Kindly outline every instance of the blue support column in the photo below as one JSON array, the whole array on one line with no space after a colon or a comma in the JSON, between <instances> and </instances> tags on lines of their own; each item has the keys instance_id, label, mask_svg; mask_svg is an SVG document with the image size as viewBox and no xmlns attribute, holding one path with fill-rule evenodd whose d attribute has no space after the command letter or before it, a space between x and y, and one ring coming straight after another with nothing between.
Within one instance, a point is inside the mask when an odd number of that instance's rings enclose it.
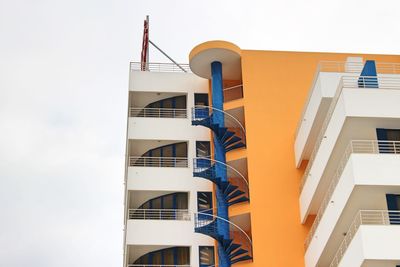
<instances>
[{"instance_id":1,"label":"blue support column","mask_svg":"<svg viewBox=\"0 0 400 267\"><path fill-rule=\"evenodd\" d=\"M219 110L223 110L223 87L222 64L216 61L211 63L212 81L212 107ZM224 194L220 188L216 187L217 209L217 216L222 218L229 221L228 206L224 198ZM226 163L226 159L225 150L223 146L217 138L213 138L214 148L214 159L221 162ZM226 254L222 246L218 246L219 258L219 266L223 267L227 267L231 266L229 258L229 255ZM227 240L230 238L229 229L229 223L219 220L218 223L218 227L219 235L223 236L223 238ZM219 125L219 127L224 127L224 114L221 112L213 112L212 122ZM216 171L217 177L219 177L222 182L227 181L227 174L225 169L216 167Z\"/></svg>"}]
</instances>

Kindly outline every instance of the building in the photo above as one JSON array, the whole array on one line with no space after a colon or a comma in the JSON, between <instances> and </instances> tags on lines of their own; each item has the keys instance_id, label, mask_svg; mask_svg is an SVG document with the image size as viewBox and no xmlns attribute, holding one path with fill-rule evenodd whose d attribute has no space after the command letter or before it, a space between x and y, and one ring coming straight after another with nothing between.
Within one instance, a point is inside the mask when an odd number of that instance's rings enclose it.
<instances>
[{"instance_id":1,"label":"building","mask_svg":"<svg viewBox=\"0 0 400 267\"><path fill-rule=\"evenodd\" d=\"M220 41L211 41L195 46L189 56L189 65L147 63L145 68L139 63L131 63L126 164L126 212L124 266L217 266L296 267L333 266L394 267L400 264L400 104L400 56L243 50L231 43Z\"/></svg>"}]
</instances>

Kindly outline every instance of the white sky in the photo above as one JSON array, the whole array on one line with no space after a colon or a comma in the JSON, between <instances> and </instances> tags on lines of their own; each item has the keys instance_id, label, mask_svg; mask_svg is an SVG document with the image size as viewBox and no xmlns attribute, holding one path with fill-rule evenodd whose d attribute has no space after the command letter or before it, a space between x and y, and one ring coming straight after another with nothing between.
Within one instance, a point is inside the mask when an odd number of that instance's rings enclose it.
<instances>
[{"instance_id":1,"label":"white sky","mask_svg":"<svg viewBox=\"0 0 400 267\"><path fill-rule=\"evenodd\" d=\"M158 0L0 0L0 266L63 267L120 267L122 263L123 174L129 61L139 60L143 20L146 14L151 15L150 38L179 62L187 62L187 56L192 47L200 42L213 39L223 39L231 41L246 49L391 53L400 54L399 0L369 0L303 1L285 0L265 1L207 0L197 1ZM154 62L166 60L152 49L150 58Z\"/></svg>"}]
</instances>

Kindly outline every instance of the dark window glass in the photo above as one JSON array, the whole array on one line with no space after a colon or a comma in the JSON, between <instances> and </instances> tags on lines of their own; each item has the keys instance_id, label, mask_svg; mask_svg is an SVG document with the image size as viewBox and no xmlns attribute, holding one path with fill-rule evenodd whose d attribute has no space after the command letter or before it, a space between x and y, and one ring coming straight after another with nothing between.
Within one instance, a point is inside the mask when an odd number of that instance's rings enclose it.
<instances>
[{"instance_id":1,"label":"dark window glass","mask_svg":"<svg viewBox=\"0 0 400 267\"><path fill-rule=\"evenodd\" d=\"M161 203L162 205L161 197L159 198L153 199L152 202L152 208L155 209L160 209L162 208Z\"/></svg>"},{"instance_id":2,"label":"dark window glass","mask_svg":"<svg viewBox=\"0 0 400 267\"><path fill-rule=\"evenodd\" d=\"M151 149L142 155L142 157L175 157L187 157L187 142L182 142L180 143L176 143L164 146ZM175 150L175 154L174 156L174 152Z\"/></svg>"},{"instance_id":3,"label":"dark window glass","mask_svg":"<svg viewBox=\"0 0 400 267\"><path fill-rule=\"evenodd\" d=\"M209 105L208 98L208 94L195 94L195 106L207 106Z\"/></svg>"},{"instance_id":4,"label":"dark window glass","mask_svg":"<svg viewBox=\"0 0 400 267\"><path fill-rule=\"evenodd\" d=\"M174 195L171 194L171 195L164 196L163 199L163 208L166 209L174 209L173 204L174 206Z\"/></svg>"},{"instance_id":5,"label":"dark window glass","mask_svg":"<svg viewBox=\"0 0 400 267\"><path fill-rule=\"evenodd\" d=\"M190 263L190 252L189 248L184 247L180 247L178 248L177 263L175 264L180 265L189 265Z\"/></svg>"},{"instance_id":6,"label":"dark window glass","mask_svg":"<svg viewBox=\"0 0 400 267\"><path fill-rule=\"evenodd\" d=\"M151 265L157 264L172 265L190 265L190 249L187 247L172 247L148 253L142 256L134 262L134 264Z\"/></svg>"},{"instance_id":7,"label":"dark window glass","mask_svg":"<svg viewBox=\"0 0 400 267\"><path fill-rule=\"evenodd\" d=\"M163 147L163 157L171 157L175 156L173 154L173 145L171 145Z\"/></svg>"},{"instance_id":8,"label":"dark window glass","mask_svg":"<svg viewBox=\"0 0 400 267\"><path fill-rule=\"evenodd\" d=\"M183 143L177 143L176 146L176 157L187 157L187 143L185 142Z\"/></svg>"},{"instance_id":9,"label":"dark window glass","mask_svg":"<svg viewBox=\"0 0 400 267\"><path fill-rule=\"evenodd\" d=\"M138 208L141 209L188 209L188 193L184 192L181 192L177 193L168 194L155 198L151 199L144 203Z\"/></svg>"},{"instance_id":10,"label":"dark window glass","mask_svg":"<svg viewBox=\"0 0 400 267\"><path fill-rule=\"evenodd\" d=\"M186 107L186 95L181 95L183 96L178 96L164 99L156 101L147 105L145 108L174 108L185 109Z\"/></svg>"},{"instance_id":11,"label":"dark window glass","mask_svg":"<svg viewBox=\"0 0 400 267\"><path fill-rule=\"evenodd\" d=\"M176 209L188 209L188 193L178 193L176 196Z\"/></svg>"},{"instance_id":12,"label":"dark window glass","mask_svg":"<svg viewBox=\"0 0 400 267\"><path fill-rule=\"evenodd\" d=\"M180 96L175 98L176 104L175 102L175 107L179 109L186 109L186 96Z\"/></svg>"},{"instance_id":13,"label":"dark window glass","mask_svg":"<svg viewBox=\"0 0 400 267\"><path fill-rule=\"evenodd\" d=\"M396 129L387 129L387 140L394 141L400 141L400 130Z\"/></svg>"},{"instance_id":14,"label":"dark window glass","mask_svg":"<svg viewBox=\"0 0 400 267\"><path fill-rule=\"evenodd\" d=\"M162 104L163 108L174 108L175 100L175 99L170 98L168 99L163 100Z\"/></svg>"}]
</instances>

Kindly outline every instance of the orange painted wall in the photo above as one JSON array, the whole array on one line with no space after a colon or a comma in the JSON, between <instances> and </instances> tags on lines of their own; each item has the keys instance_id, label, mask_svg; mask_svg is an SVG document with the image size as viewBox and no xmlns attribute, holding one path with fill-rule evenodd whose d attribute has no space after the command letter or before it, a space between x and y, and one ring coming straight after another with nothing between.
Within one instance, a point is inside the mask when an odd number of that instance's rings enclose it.
<instances>
[{"instance_id":1,"label":"orange painted wall","mask_svg":"<svg viewBox=\"0 0 400 267\"><path fill-rule=\"evenodd\" d=\"M234 266L281 267L304 267L304 241L313 218L309 218L307 225L300 224L299 205L299 184L304 168L296 169L294 161L294 138L295 130L308 94L318 62L324 60L345 61L347 56L359 56L352 54L314 53L261 51L254 51L242 50L242 70L243 74L245 115L247 138L247 150L251 203L247 206L237 208L251 211L251 224L253 241L254 263L239 263ZM364 55L364 59L373 59L383 62L400 62L400 56L386 56Z\"/></svg>"}]
</instances>

